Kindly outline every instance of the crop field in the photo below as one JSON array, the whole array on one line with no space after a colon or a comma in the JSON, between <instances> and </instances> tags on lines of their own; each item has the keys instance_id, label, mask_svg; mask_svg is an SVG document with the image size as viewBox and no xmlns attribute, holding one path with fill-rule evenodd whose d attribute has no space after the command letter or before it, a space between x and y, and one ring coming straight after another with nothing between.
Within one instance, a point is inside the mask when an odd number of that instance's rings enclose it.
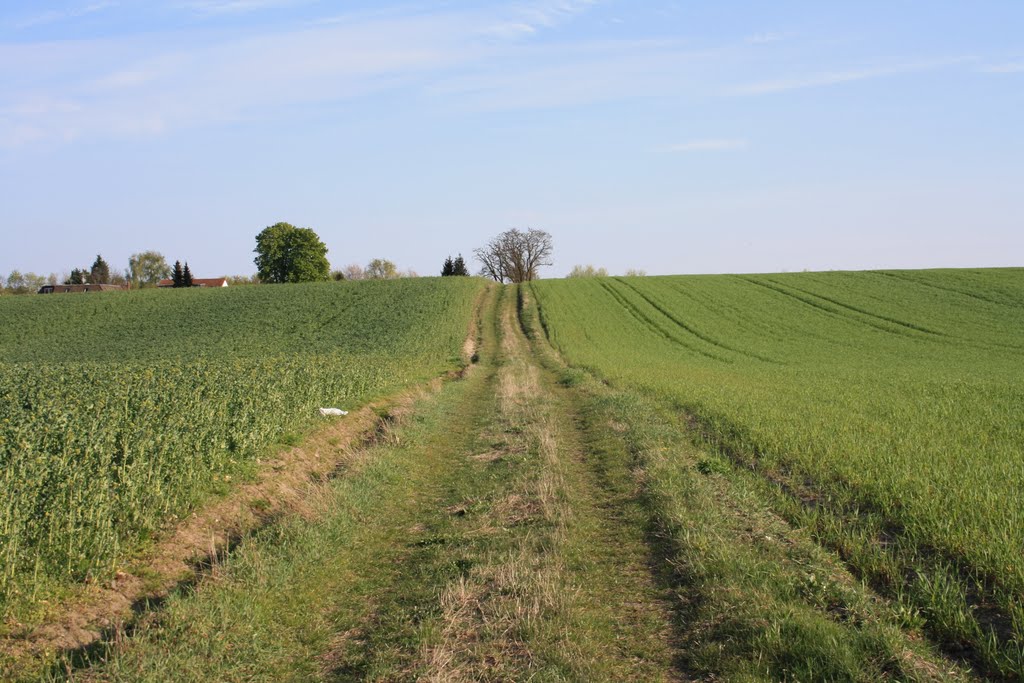
<instances>
[{"instance_id":1,"label":"crop field","mask_svg":"<svg viewBox=\"0 0 1024 683\"><path fill-rule=\"evenodd\" d=\"M247 467L270 445L310 427L319 406L354 407L374 397L438 375L456 365L482 281L465 278L301 285L4 298L0 305L0 611L45 595L52 589L110 571L122 557L173 516L182 515Z\"/></svg>"},{"instance_id":2,"label":"crop field","mask_svg":"<svg viewBox=\"0 0 1024 683\"><path fill-rule=\"evenodd\" d=\"M531 283L547 337L567 361L618 386L638 390L668 405L738 472L755 473L771 506L796 525L810 530L819 544L837 552L859 577L892 601L907 627L919 628L947 652L969 651L985 672L1012 677L1024 674L1024 286L1024 269L994 269L635 278L589 278Z\"/></svg>"},{"instance_id":3,"label":"crop field","mask_svg":"<svg viewBox=\"0 0 1024 683\"><path fill-rule=\"evenodd\" d=\"M925 681L1020 680L1024 669L1024 268L656 277L584 277L500 286L469 277L8 298L0 303L0 676L14 680L546 680ZM165 549L179 534L200 538L197 565L168 571ZM320 418L317 407L357 408L372 402L374 408L336 422ZM262 512L237 531L222 509ZM473 330L474 361L466 367L464 342ZM450 381L425 383L457 367Z\"/></svg>"}]
</instances>

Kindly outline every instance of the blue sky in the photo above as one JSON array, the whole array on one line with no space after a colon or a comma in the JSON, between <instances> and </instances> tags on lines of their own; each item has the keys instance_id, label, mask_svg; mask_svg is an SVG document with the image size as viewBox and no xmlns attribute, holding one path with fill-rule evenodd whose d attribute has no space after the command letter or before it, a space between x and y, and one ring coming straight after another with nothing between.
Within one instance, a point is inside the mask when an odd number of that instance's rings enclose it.
<instances>
[{"instance_id":1,"label":"blue sky","mask_svg":"<svg viewBox=\"0 0 1024 683\"><path fill-rule=\"evenodd\" d=\"M554 234L556 265L545 274L557 277L576 264L645 269L651 274L857 268L1024 265L1024 3L1015 1L681 2L606 0L523 0L519 2L330 2L326 0L6 0L0 7L0 271L62 272L91 263L97 252L122 269L131 253L152 248L191 264L198 277L252 272L254 237L263 227L282 220L317 230L335 267L380 257L431 275L448 253L466 253L507 227L537 227Z\"/></svg>"}]
</instances>

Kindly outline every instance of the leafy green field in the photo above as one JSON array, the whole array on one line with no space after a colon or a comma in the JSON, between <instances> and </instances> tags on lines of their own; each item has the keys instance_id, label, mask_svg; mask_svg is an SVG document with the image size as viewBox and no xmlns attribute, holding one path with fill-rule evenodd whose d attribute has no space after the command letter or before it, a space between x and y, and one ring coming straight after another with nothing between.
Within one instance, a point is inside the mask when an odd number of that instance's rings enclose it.
<instances>
[{"instance_id":1,"label":"leafy green field","mask_svg":"<svg viewBox=\"0 0 1024 683\"><path fill-rule=\"evenodd\" d=\"M220 290L150 291L73 296L13 297L0 301L0 568L0 611L39 597L64 583L109 572L123 555L174 515L181 515L237 473L245 471L265 447L311 425L320 406L354 407L376 396L437 375L456 365L482 282L468 277L375 282L253 287Z\"/></svg>"},{"instance_id":2,"label":"leafy green field","mask_svg":"<svg viewBox=\"0 0 1024 683\"><path fill-rule=\"evenodd\" d=\"M908 627L921 629L949 652L963 655L991 674L1024 675L1024 422L1024 269L593 279L536 282L531 287L549 338L568 361L618 385L636 388L672 407L736 466L751 469L764 478L764 496L791 521L810 530L821 543L836 550L867 581L890 599Z\"/></svg>"}]
</instances>

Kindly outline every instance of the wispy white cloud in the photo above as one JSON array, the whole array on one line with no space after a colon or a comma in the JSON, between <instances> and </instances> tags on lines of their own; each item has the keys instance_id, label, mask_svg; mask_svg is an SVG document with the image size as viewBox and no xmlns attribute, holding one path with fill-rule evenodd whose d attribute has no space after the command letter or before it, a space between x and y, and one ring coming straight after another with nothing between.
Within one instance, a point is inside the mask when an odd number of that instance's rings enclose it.
<instances>
[{"instance_id":1,"label":"wispy white cloud","mask_svg":"<svg viewBox=\"0 0 1024 683\"><path fill-rule=\"evenodd\" d=\"M899 62L865 68L826 72L796 77L762 81L737 86L727 89L727 94L736 95L762 95L809 88L823 87L858 81L862 81L951 67L969 62L976 61L976 57L961 56L921 61Z\"/></svg>"},{"instance_id":2,"label":"wispy white cloud","mask_svg":"<svg viewBox=\"0 0 1024 683\"><path fill-rule=\"evenodd\" d=\"M712 62L714 53L686 51L674 44L660 41L621 41L519 47L514 51L505 52L493 62L441 75L423 90L450 109L478 111L506 111L568 107L639 97L659 97L677 94L688 89L697 92L701 89L702 68Z\"/></svg>"},{"instance_id":3,"label":"wispy white cloud","mask_svg":"<svg viewBox=\"0 0 1024 683\"><path fill-rule=\"evenodd\" d=\"M261 10L288 7L306 3L311 0L191 0L187 2L182 2L177 6L192 10L203 15L218 15L239 14Z\"/></svg>"},{"instance_id":4,"label":"wispy white cloud","mask_svg":"<svg viewBox=\"0 0 1024 683\"><path fill-rule=\"evenodd\" d=\"M699 139L671 145L665 147L665 151L675 153L684 153L706 151L718 151L739 150L747 148L747 141L744 139L732 138L712 138L708 139Z\"/></svg>"},{"instance_id":5,"label":"wispy white cloud","mask_svg":"<svg viewBox=\"0 0 1024 683\"><path fill-rule=\"evenodd\" d=\"M518 21L506 21L494 24L485 28L483 33L500 39L514 39L526 36L530 36L537 33L537 28L529 23Z\"/></svg>"},{"instance_id":6,"label":"wispy white cloud","mask_svg":"<svg viewBox=\"0 0 1024 683\"><path fill-rule=\"evenodd\" d=\"M274 115L279 111L342 101L389 89L421 94L435 82L488 65L494 75L508 71L507 60L522 48L517 34L537 33L576 16L593 2L542 2L523 7L496 6L488 9L355 14L327 24L266 28L246 34L172 34L51 44L0 45L0 81L9 85L0 92L0 146L41 139L64 140L88 136L149 134L186 127ZM239 11L279 0L212 0L190 4L193 9ZM55 102L74 102L74 112ZM493 33L495 26L506 26L505 32Z\"/></svg>"},{"instance_id":7,"label":"wispy white cloud","mask_svg":"<svg viewBox=\"0 0 1024 683\"><path fill-rule=\"evenodd\" d=\"M538 0L527 5L522 6L519 10L524 22L536 28L545 27L550 27L572 18L589 10L598 4L599 0Z\"/></svg>"},{"instance_id":8,"label":"wispy white cloud","mask_svg":"<svg viewBox=\"0 0 1024 683\"><path fill-rule=\"evenodd\" d=\"M1011 74L1024 72L1024 61L1001 64L997 64L985 66L980 69L983 73L1002 74Z\"/></svg>"},{"instance_id":9,"label":"wispy white cloud","mask_svg":"<svg viewBox=\"0 0 1024 683\"><path fill-rule=\"evenodd\" d=\"M764 52L744 43L695 51L678 42L626 39L587 41L551 30L582 17L599 3L595 0L537 0L524 4L497 3L464 10L425 4L414 10L374 9L299 24L269 25L244 30L158 33L98 40L0 45L0 146L36 141L152 134L240 120L269 119L300 109L308 111L387 91L415 99L416 105L446 112L508 111L576 106L641 97L699 97L762 94L938 68L964 60L898 63L783 80L761 81L724 90L722 85L764 70ZM169 6L227 12L305 0L167 0ZM744 148L743 140L697 140L674 146L675 152Z\"/></svg>"},{"instance_id":10,"label":"wispy white cloud","mask_svg":"<svg viewBox=\"0 0 1024 683\"><path fill-rule=\"evenodd\" d=\"M50 10L21 20L14 23L14 28L21 30L52 24L79 18L117 6L118 2L114 0L103 0L82 6L63 10Z\"/></svg>"},{"instance_id":11,"label":"wispy white cloud","mask_svg":"<svg viewBox=\"0 0 1024 683\"><path fill-rule=\"evenodd\" d=\"M528 4L511 6L506 16L483 28L482 33L499 39L517 39L530 37L545 29L549 29L574 19L590 10L599 4L599 0L536 0Z\"/></svg>"}]
</instances>

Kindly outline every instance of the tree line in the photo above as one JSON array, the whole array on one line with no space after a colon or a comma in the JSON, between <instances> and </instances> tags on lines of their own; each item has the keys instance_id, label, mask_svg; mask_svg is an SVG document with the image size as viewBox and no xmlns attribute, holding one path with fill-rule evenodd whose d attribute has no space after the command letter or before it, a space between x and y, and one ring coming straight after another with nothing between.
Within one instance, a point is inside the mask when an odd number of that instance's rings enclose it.
<instances>
[{"instance_id":1,"label":"tree line","mask_svg":"<svg viewBox=\"0 0 1024 683\"><path fill-rule=\"evenodd\" d=\"M254 275L227 276L229 284L273 284L336 280L392 279L419 276L412 270L401 271L393 261L377 257L364 266L355 263L332 271L327 257L328 247L314 230L280 222L267 227L257 234L254 261L258 272ZM0 293L32 293L47 284L112 284L138 288L155 287L161 280L170 279L173 287L192 287L193 276L187 261L183 264L177 260L172 268L163 255L155 251L144 251L132 255L124 272L114 272L100 254L90 268L76 268L61 278L52 273L47 277L15 270L5 279L0 276ZM478 274L502 283L519 283L538 279L541 268L553 265L553 238L549 232L532 228L524 230L513 228L501 233L472 253L481 266ZM450 254L444 260L439 274L443 277L470 276L470 271L461 253L453 259ZM588 265L574 267L568 277L601 277L609 275L606 269ZM630 270L626 275L643 275L642 271Z\"/></svg>"},{"instance_id":2,"label":"tree line","mask_svg":"<svg viewBox=\"0 0 1024 683\"><path fill-rule=\"evenodd\" d=\"M383 258L375 258L364 266L354 263L332 271L327 258L328 247L311 228L300 228L288 223L281 222L267 227L257 235L254 262L257 268L258 282L272 284L331 280L340 281L350 280L393 279L404 277L418 277L417 273L411 270L401 271L394 262ZM440 276L470 276L469 270L463 257L460 253L454 260L449 254L443 263Z\"/></svg>"},{"instance_id":3,"label":"tree line","mask_svg":"<svg viewBox=\"0 0 1024 683\"><path fill-rule=\"evenodd\" d=\"M0 294L17 294L34 293L46 285L113 285L137 289L157 286L161 280L169 278L173 275L174 271L160 252L150 250L132 254L129 260L127 268L122 271L114 270L99 253L91 266L73 269L62 274L52 273L45 275L14 270L5 278L0 275ZM186 261L185 270L189 269Z\"/></svg>"}]
</instances>

